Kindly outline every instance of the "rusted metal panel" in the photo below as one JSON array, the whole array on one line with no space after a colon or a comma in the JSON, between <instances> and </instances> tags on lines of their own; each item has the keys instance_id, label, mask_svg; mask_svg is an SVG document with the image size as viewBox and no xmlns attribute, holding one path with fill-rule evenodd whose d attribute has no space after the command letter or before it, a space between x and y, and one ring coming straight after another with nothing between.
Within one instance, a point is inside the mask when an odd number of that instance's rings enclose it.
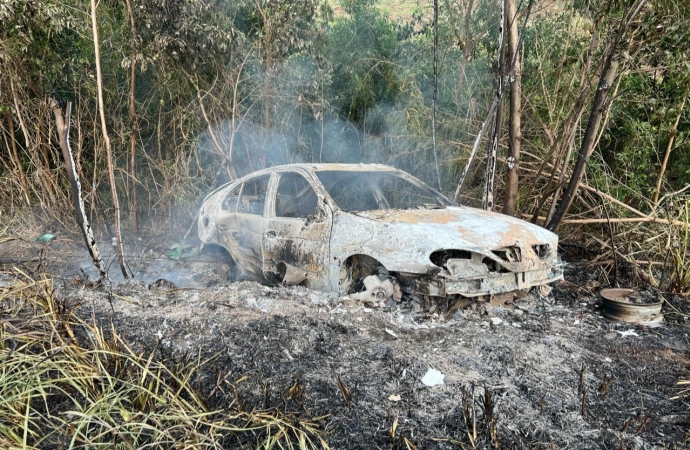
<instances>
[{"instance_id":1,"label":"rusted metal panel","mask_svg":"<svg viewBox=\"0 0 690 450\"><path fill-rule=\"evenodd\" d=\"M489 276L489 270L487 265L479 261L471 259L449 259L446 264L446 267L452 277L456 278L461 277L467 279L483 278Z\"/></svg>"}]
</instances>

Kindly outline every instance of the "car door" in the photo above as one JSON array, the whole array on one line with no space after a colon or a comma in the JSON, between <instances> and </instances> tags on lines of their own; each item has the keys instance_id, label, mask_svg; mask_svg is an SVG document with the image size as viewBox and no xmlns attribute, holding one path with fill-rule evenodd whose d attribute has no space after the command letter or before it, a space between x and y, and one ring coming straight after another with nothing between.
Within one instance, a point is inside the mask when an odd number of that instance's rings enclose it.
<instances>
[{"instance_id":1,"label":"car door","mask_svg":"<svg viewBox=\"0 0 690 450\"><path fill-rule=\"evenodd\" d=\"M304 284L315 289L330 289L330 281L327 272L329 253L329 235L332 217L329 208L325 207L320 190L308 174L295 171L278 172L271 187L272 194L264 232L264 272L267 278L289 284Z\"/></svg>"},{"instance_id":2,"label":"car door","mask_svg":"<svg viewBox=\"0 0 690 450\"><path fill-rule=\"evenodd\" d=\"M217 221L217 225L221 239L237 264L240 271L240 278L263 281L262 260L262 241L264 226L264 217L270 174L248 179L243 183L239 192L233 190L223 202L224 212Z\"/></svg>"}]
</instances>

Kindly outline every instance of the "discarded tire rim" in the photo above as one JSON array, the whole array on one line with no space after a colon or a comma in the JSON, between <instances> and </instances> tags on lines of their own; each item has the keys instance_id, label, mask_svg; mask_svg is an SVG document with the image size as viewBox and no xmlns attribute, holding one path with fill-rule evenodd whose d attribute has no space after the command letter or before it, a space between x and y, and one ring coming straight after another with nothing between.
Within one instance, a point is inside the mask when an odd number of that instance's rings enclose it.
<instances>
[{"instance_id":1,"label":"discarded tire rim","mask_svg":"<svg viewBox=\"0 0 690 450\"><path fill-rule=\"evenodd\" d=\"M661 312L662 302L648 303L633 303L630 299L639 295L634 289L615 288L617 289L605 289L601 291L604 309L603 315L608 320L646 325L657 325L664 321Z\"/></svg>"}]
</instances>

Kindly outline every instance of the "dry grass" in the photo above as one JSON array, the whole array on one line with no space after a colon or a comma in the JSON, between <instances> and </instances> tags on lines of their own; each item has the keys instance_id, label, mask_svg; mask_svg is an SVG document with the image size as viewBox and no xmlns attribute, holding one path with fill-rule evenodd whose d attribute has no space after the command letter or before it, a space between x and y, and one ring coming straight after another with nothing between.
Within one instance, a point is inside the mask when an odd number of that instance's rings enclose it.
<instances>
[{"instance_id":1,"label":"dry grass","mask_svg":"<svg viewBox=\"0 0 690 450\"><path fill-rule=\"evenodd\" d=\"M154 448L214 449L219 448L308 449L329 448L319 430L318 419L306 420L296 415L277 410L245 410L232 396L222 409L211 409L192 383L207 362L199 358L180 362L161 361L152 354L137 353L113 327L106 330L77 316L75 310L78 305L56 294L50 278L35 279L21 272L15 272L16 281L0 290L0 449L71 448L115 448L119 449ZM227 392L234 392L232 382L227 382Z\"/></svg>"}]
</instances>

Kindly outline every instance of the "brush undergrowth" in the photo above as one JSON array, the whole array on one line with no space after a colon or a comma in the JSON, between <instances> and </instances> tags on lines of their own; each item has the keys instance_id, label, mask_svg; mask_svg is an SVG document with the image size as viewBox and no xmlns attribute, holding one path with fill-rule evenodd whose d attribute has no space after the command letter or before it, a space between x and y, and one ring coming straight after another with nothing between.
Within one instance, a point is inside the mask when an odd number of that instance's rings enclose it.
<instances>
[{"instance_id":1,"label":"brush undergrowth","mask_svg":"<svg viewBox=\"0 0 690 450\"><path fill-rule=\"evenodd\" d=\"M81 319L76 313L76 305L56 294L49 278L36 279L18 271L10 287L0 288L0 449L68 448L109 449L159 448L210 449L223 448L306 449L329 448L319 431L319 419L305 420L296 415L278 410L245 410L236 399L229 399L222 409L210 409L201 394L192 387L192 382L207 361L172 362L136 352L112 326L107 330Z\"/></svg>"}]
</instances>

